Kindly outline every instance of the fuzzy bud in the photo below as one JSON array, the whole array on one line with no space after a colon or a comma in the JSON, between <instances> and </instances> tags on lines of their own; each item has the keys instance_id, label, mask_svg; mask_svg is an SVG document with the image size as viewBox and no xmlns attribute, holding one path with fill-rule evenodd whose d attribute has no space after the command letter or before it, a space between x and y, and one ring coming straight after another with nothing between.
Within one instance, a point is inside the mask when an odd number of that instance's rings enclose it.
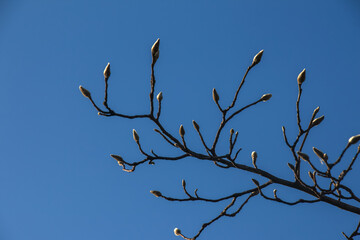
<instances>
[{"instance_id":1,"label":"fuzzy bud","mask_svg":"<svg viewBox=\"0 0 360 240\"><path fill-rule=\"evenodd\" d=\"M84 97L85 95L85 97L90 99L91 98L91 94L88 90L84 88L83 88L80 84L79 89L83 95Z\"/></svg>"},{"instance_id":2,"label":"fuzzy bud","mask_svg":"<svg viewBox=\"0 0 360 240\"><path fill-rule=\"evenodd\" d=\"M295 169L295 167L290 163L287 164L290 169L294 171Z\"/></svg>"},{"instance_id":3,"label":"fuzzy bud","mask_svg":"<svg viewBox=\"0 0 360 240\"><path fill-rule=\"evenodd\" d=\"M231 127L230 132L231 135L234 134L234 129L232 128Z\"/></svg>"},{"instance_id":4,"label":"fuzzy bud","mask_svg":"<svg viewBox=\"0 0 360 240\"><path fill-rule=\"evenodd\" d=\"M108 63L104 70L103 74L104 74L105 79L108 79L109 78L111 73L110 68L110 63Z\"/></svg>"},{"instance_id":5,"label":"fuzzy bud","mask_svg":"<svg viewBox=\"0 0 360 240\"><path fill-rule=\"evenodd\" d=\"M350 145L355 144L360 140L360 134L353 136L348 140L348 144Z\"/></svg>"},{"instance_id":6,"label":"fuzzy bud","mask_svg":"<svg viewBox=\"0 0 360 240\"><path fill-rule=\"evenodd\" d=\"M133 129L133 137L136 143L137 142L138 144L139 140L139 136L136 131L137 130Z\"/></svg>"},{"instance_id":7,"label":"fuzzy bud","mask_svg":"<svg viewBox=\"0 0 360 240\"><path fill-rule=\"evenodd\" d=\"M255 55L253 59L252 66L254 66L260 62L263 54L264 50L261 50L260 52Z\"/></svg>"},{"instance_id":8,"label":"fuzzy bud","mask_svg":"<svg viewBox=\"0 0 360 240\"><path fill-rule=\"evenodd\" d=\"M278 198L277 195L277 189L274 189L273 192L275 200L276 199Z\"/></svg>"},{"instance_id":9,"label":"fuzzy bud","mask_svg":"<svg viewBox=\"0 0 360 240\"><path fill-rule=\"evenodd\" d=\"M157 99L159 102L162 101L163 97L162 92L159 92L158 96L157 94Z\"/></svg>"},{"instance_id":10,"label":"fuzzy bud","mask_svg":"<svg viewBox=\"0 0 360 240\"><path fill-rule=\"evenodd\" d=\"M199 131L200 127L199 126L194 119L192 122L194 127L196 131Z\"/></svg>"},{"instance_id":11,"label":"fuzzy bud","mask_svg":"<svg viewBox=\"0 0 360 240\"><path fill-rule=\"evenodd\" d=\"M257 154L256 151L254 151L251 153L252 163L255 168L257 168L256 163L257 158Z\"/></svg>"},{"instance_id":12,"label":"fuzzy bud","mask_svg":"<svg viewBox=\"0 0 360 240\"><path fill-rule=\"evenodd\" d=\"M182 183L183 188L187 187L186 186L186 182L183 178Z\"/></svg>"},{"instance_id":13,"label":"fuzzy bud","mask_svg":"<svg viewBox=\"0 0 360 240\"><path fill-rule=\"evenodd\" d=\"M117 155L111 154L110 156L116 160L117 161L122 163L123 162L123 158L122 157Z\"/></svg>"},{"instance_id":14,"label":"fuzzy bud","mask_svg":"<svg viewBox=\"0 0 360 240\"><path fill-rule=\"evenodd\" d=\"M301 158L306 161L309 161L310 160L308 155L304 153L300 152L297 152L297 153L300 157Z\"/></svg>"},{"instance_id":15,"label":"fuzzy bud","mask_svg":"<svg viewBox=\"0 0 360 240\"><path fill-rule=\"evenodd\" d=\"M156 197L161 197L162 196L161 192L155 190L151 190L150 193L154 195Z\"/></svg>"},{"instance_id":16,"label":"fuzzy bud","mask_svg":"<svg viewBox=\"0 0 360 240\"><path fill-rule=\"evenodd\" d=\"M320 117L313 120L312 123L312 127L319 125L324 119L324 115Z\"/></svg>"},{"instance_id":17,"label":"fuzzy bud","mask_svg":"<svg viewBox=\"0 0 360 240\"><path fill-rule=\"evenodd\" d=\"M321 159L325 161L327 161L327 154L324 153L318 149L314 147L313 146L313 150L316 155Z\"/></svg>"},{"instance_id":18,"label":"fuzzy bud","mask_svg":"<svg viewBox=\"0 0 360 240\"><path fill-rule=\"evenodd\" d=\"M305 67L302 72L301 71L297 78L297 81L300 86L305 80L306 71Z\"/></svg>"},{"instance_id":19,"label":"fuzzy bud","mask_svg":"<svg viewBox=\"0 0 360 240\"><path fill-rule=\"evenodd\" d=\"M181 235L181 230L177 228L174 229L174 234L177 236Z\"/></svg>"},{"instance_id":20,"label":"fuzzy bud","mask_svg":"<svg viewBox=\"0 0 360 240\"><path fill-rule=\"evenodd\" d=\"M257 186L260 186L259 182L255 179L252 179L253 183Z\"/></svg>"},{"instance_id":21,"label":"fuzzy bud","mask_svg":"<svg viewBox=\"0 0 360 240\"><path fill-rule=\"evenodd\" d=\"M180 125L179 132L180 136L183 137L184 137L185 133L185 131L183 125Z\"/></svg>"},{"instance_id":22,"label":"fuzzy bud","mask_svg":"<svg viewBox=\"0 0 360 240\"><path fill-rule=\"evenodd\" d=\"M159 48L160 40L159 37L153 45L151 49L152 59L153 57L153 63L155 63L159 57Z\"/></svg>"},{"instance_id":23,"label":"fuzzy bud","mask_svg":"<svg viewBox=\"0 0 360 240\"><path fill-rule=\"evenodd\" d=\"M314 111L313 115L314 113L314 115L318 113L320 109L319 105Z\"/></svg>"},{"instance_id":24,"label":"fuzzy bud","mask_svg":"<svg viewBox=\"0 0 360 240\"><path fill-rule=\"evenodd\" d=\"M272 94L265 94L261 97L260 101L261 100L264 102L268 101L272 96Z\"/></svg>"},{"instance_id":25,"label":"fuzzy bud","mask_svg":"<svg viewBox=\"0 0 360 240\"><path fill-rule=\"evenodd\" d=\"M219 96L215 88L213 88L212 92L212 96L215 103L218 103L219 99Z\"/></svg>"}]
</instances>

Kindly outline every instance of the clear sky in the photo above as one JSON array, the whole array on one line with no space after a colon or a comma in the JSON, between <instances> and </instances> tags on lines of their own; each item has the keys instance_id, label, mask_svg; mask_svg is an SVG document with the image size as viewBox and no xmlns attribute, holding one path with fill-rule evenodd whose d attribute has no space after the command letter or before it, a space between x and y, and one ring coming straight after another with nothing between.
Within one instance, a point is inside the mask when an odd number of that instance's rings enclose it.
<instances>
[{"instance_id":1,"label":"clear sky","mask_svg":"<svg viewBox=\"0 0 360 240\"><path fill-rule=\"evenodd\" d=\"M101 105L104 86L102 72L107 62L111 62L112 75L110 79L109 104L118 111L124 113L144 113L148 111L148 98L151 60L150 49L156 39L161 38L160 57L156 66L157 82L156 92L164 92L162 123L173 133L177 133L179 125L183 124L194 148L202 151L191 124L194 118L202 127L206 140L212 138L221 118L211 96L211 91L215 86L220 96L220 104L228 103L243 74L257 52L264 48L262 62L251 71L239 99L239 107L258 99L263 93L273 93L273 98L269 102L256 106L233 120L231 126L239 132L240 162L251 165L250 154L255 149L259 154L258 165L289 180L294 179L286 164L293 160L282 139L281 126L286 125L291 138L297 133L295 104L297 92L296 77L303 68L307 69L302 105L304 119L308 119L315 107L320 106L320 113L325 115L325 120L312 134L303 151L312 154L311 147L316 146L328 153L330 159L336 158L345 145L349 137L359 133L360 2L355 0L291 1L268 0L178 1L141 0L125 1L19 1L1 0L0 5L0 192L0 239L9 240L34 239L38 240L159 239L179 239L172 232L176 226L187 235L194 235L202 224L218 214L225 205L198 203L174 203L153 197L148 190L156 189L169 196L184 197L181 187L181 180L186 179L190 189L199 188L199 194L205 197L219 197L254 186L250 180L253 175L233 170L218 169L212 164L190 159L175 163L159 162L154 166L146 165L139 167L135 173L124 173L109 154L119 154L129 161L141 160L141 156L132 138L132 128L138 129L145 150L153 149L160 154L172 152L153 131L154 125L144 120L130 120L100 117L87 100L79 93L78 86L82 85L91 91L96 101ZM304 205L291 207L267 201L259 197L249 203L236 218L220 220L206 230L200 239L212 240L225 239L341 239L341 231L352 232L360 217L325 204ZM357 163L345 182L359 193L360 187L358 175L360 167ZM278 196L291 200L306 196L278 187ZM220 141L225 153L227 149L227 137ZM348 161L354 152L353 147L345 157Z\"/></svg>"}]
</instances>

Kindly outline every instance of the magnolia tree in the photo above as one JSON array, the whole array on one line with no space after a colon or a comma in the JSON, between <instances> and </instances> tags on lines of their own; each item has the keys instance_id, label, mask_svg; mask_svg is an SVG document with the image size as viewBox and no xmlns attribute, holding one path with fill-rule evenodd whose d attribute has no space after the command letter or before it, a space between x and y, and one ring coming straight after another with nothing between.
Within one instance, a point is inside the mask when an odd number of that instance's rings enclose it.
<instances>
[{"instance_id":1,"label":"magnolia tree","mask_svg":"<svg viewBox=\"0 0 360 240\"><path fill-rule=\"evenodd\" d=\"M303 203L312 203L323 202L350 212L360 215L360 199L357 194L352 191L351 187L344 185L343 181L351 170L360 152L360 144L354 151L355 145L360 141L360 134L350 137L340 155L335 159L329 159L327 154L313 146L313 154L309 155L302 150L311 131L324 121L324 116L318 117L319 107L315 109L309 122L303 123L300 112L300 102L306 73L305 69L297 76L298 94L296 104L297 126L298 132L293 141L289 141L285 127L281 127L285 143L292 155L294 161L287 164L293 176L292 180L282 178L271 173L271 170L262 169L257 166L257 155L255 151L251 153L252 167L236 161L240 149L235 147L239 133L231 129L229 136L229 151L219 154L217 146L224 127L228 125L233 118L243 111L260 103L269 101L272 95L268 93L257 100L240 108L236 105L238 95L244 84L248 73L260 62L263 54L263 49L254 57L252 62L247 69L229 106L224 106L219 103L219 96L216 90L212 90L212 96L222 118L211 144L203 138L200 126L197 122L193 121L193 126L203 146L204 153L196 151L186 143L185 128L181 125L179 129L179 136L172 135L169 130L164 127L160 119L163 99L162 92L157 95L155 100L155 88L156 84L154 68L159 56L159 50L160 40L158 39L151 48L152 59L149 101L150 105L150 111L146 113L137 115L131 115L115 112L108 104L108 82L110 75L110 64L108 63L104 71L105 88L104 109L97 105L93 100L90 92L80 85L79 90L90 101L101 116L110 117L118 117L130 119L136 119L143 118L153 122L157 126L155 130L167 143L181 151L181 155L175 156L166 156L157 154L153 151L147 152L142 148L140 138L137 132L133 129L133 138L144 158L136 162L129 162L117 155L111 155L126 172L134 172L137 166L147 163L152 165L157 160L176 161L190 157L200 160L206 160L220 168L231 168L252 173L268 180L262 183L255 179L251 179L254 185L248 189L215 199L206 198L198 195L197 188L192 194L188 191L185 180L182 181L182 187L187 198L174 198L163 194L159 191L154 190L150 191L155 197L162 198L169 201L200 201L217 203L228 201L229 203L218 215L202 225L198 232L193 236L186 235L178 228L174 228L174 234L188 240L196 240L206 228L216 221L224 217L235 217L252 198L260 196L266 200L273 201L288 205L295 205ZM276 184L305 193L309 198L291 202L277 195ZM352 233L341 233L349 240L360 235L360 221ZM348 150L355 152L352 159L343 159L344 155ZM269 196L263 192L267 188L273 189L273 195ZM304 175L304 164L313 170ZM317 157L323 164L319 166L314 162ZM345 168L340 167L339 163L345 161ZM311 178L311 184L304 178Z\"/></svg>"}]
</instances>

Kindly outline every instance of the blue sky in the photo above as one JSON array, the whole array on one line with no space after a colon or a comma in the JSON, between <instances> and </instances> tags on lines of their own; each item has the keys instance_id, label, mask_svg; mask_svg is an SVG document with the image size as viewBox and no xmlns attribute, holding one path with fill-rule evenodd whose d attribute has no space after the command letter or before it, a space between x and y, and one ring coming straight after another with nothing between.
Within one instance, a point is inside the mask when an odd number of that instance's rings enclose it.
<instances>
[{"instance_id":1,"label":"blue sky","mask_svg":"<svg viewBox=\"0 0 360 240\"><path fill-rule=\"evenodd\" d=\"M360 3L354 0L298 1L187 1L35 1L0 1L0 100L2 108L0 115L0 239L12 240L25 239L88 239L179 239L172 232L176 226L187 235L194 235L202 224L218 214L225 205L198 203L174 203L153 197L148 190L156 189L169 196L182 197L181 180L185 178L190 189L199 188L199 195L216 198L252 186L250 174L232 170L217 169L211 164L191 159L176 163L158 162L155 166L145 165L130 174L123 171L109 155L118 154L130 161L140 160L141 156L132 138L132 128L137 129L145 149L167 154L174 153L152 130L155 126L148 121L100 117L78 90L80 84L91 91L96 102L102 103L104 85L102 72L107 62L111 63L109 104L119 112L132 114L148 112L148 98L151 60L150 49L156 39L161 38L160 55L156 68L157 83L156 92L162 91L164 95L162 119L164 124L175 135L180 124L184 125L189 141L197 150L202 151L191 124L194 118L200 125L208 142L213 136L221 118L211 97L211 90L215 87L219 93L221 104L229 103L233 93L252 58L259 50L264 49L263 61L251 71L239 99L239 107L258 99L263 93L273 93L273 98L269 102L261 104L234 119L230 126L239 132L240 162L251 164L250 153L255 149L259 155L259 166L288 179L293 178L286 164L293 160L282 139L281 126L285 125L292 138L296 133L295 103L297 92L296 76L304 68L308 69L302 101L303 117L308 120L314 108L321 106L320 113L325 115L325 120L312 134L303 151L311 154L311 147L316 146L328 153L330 159L336 158L346 144L349 137L360 133L359 121L360 115L359 106ZM341 239L341 231L353 232L359 217L325 204L305 205L290 207L267 201L257 197L236 218L220 220L206 230L200 239ZM360 189L356 176L360 166L356 164L346 183L359 193ZM278 195L290 200L306 196L277 186ZM219 143L227 151L227 137ZM354 153L355 147L345 157L349 160Z\"/></svg>"}]
</instances>

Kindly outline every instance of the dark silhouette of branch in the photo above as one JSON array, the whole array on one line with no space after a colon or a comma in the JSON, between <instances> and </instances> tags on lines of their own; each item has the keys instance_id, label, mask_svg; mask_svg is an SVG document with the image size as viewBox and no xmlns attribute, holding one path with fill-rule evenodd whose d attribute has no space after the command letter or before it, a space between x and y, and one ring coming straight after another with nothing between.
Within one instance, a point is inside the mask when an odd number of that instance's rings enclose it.
<instances>
[{"instance_id":1,"label":"dark silhouette of branch","mask_svg":"<svg viewBox=\"0 0 360 240\"><path fill-rule=\"evenodd\" d=\"M293 176L292 180L278 177L269 170L259 168L257 164L258 153L253 150L251 157L253 167L235 162L241 147L233 154L239 133L231 129L229 137L229 151L218 155L217 144L226 125L235 117L246 110L260 103L269 101L272 95L268 93L241 107L237 107L237 97L244 85L248 74L261 60L263 53L263 49L254 57L252 62L248 67L236 91L232 101L227 107L221 106L220 97L215 88L212 92L213 100L221 114L221 121L212 142L211 147L206 142L201 133L199 124L193 120L193 126L198 135L206 154L195 151L186 142L186 132L182 124L179 129L179 136L172 135L163 125L160 119L163 98L162 91L156 97L158 104L157 112L155 114L155 103L154 99L156 82L155 77L155 65L159 56L160 39L158 39L151 48L152 57L149 100L150 104L150 112L134 115L129 115L122 113L117 113L108 106L108 82L110 75L110 64L107 65L104 71L105 89L104 105L105 109L101 109L93 100L89 91L80 86L81 93L92 102L99 115L109 117L113 116L130 119L147 119L154 123L156 127L154 131L160 135L168 144L181 151L182 155L170 156L163 156L156 154L152 149L150 153L144 151L141 145L140 135L133 129L133 137L144 159L136 162L128 162L118 155L111 155L118 163L124 171L131 172L135 171L137 166L147 163L152 165L157 161L180 161L188 157L214 163L217 167L248 172L267 179L266 183L260 184L256 179L252 179L255 187L236 192L227 196L211 199L199 196L197 188L192 195L186 187L186 181L182 180L182 185L186 198L176 198L164 195L159 191L154 190L150 191L154 196L167 200L183 202L190 201L202 201L215 203L232 200L220 213L211 220L203 224L197 234L192 237L187 237L177 228L173 231L176 235L188 240L195 240L211 224L223 217L234 217L240 212L250 199L258 195L267 200L273 201L292 206L302 203L312 204L321 202L329 204L354 214L360 215L359 199L350 187L345 186L342 182L353 167L360 153L360 144L352 159L341 172L339 176L335 176L334 170L341 161L346 161L344 154L352 149L352 146L358 143L360 139L360 134L351 137L337 159L332 161L328 158L327 154L314 147L313 151L323 164L318 167L307 153L303 152L303 148L309 135L323 122L324 116L317 117L320 107L315 109L305 129L302 124L305 120L301 118L301 98L303 90L302 86L305 81L305 68L297 77L298 95L296 102L296 115L298 131L293 142L289 141L285 127L281 127L285 143L293 157L293 163L287 163ZM263 190L272 185L280 185L302 192L309 200L301 198L293 202L287 201L277 195L277 189L273 190L274 197L267 196ZM301 170L302 160L313 170L307 174L312 182L311 186ZM343 233L347 240L359 235L360 222L350 237ZM230 212L240 200L240 198L247 195L247 197L234 211ZM322 178L320 187L318 178Z\"/></svg>"}]
</instances>

